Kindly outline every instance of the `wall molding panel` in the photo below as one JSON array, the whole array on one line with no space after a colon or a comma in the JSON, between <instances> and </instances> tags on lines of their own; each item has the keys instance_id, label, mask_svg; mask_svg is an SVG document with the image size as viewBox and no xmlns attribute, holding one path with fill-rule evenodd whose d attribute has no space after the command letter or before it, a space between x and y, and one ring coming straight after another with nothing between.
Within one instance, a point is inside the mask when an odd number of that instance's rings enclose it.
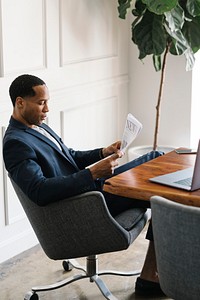
<instances>
[{"instance_id":1,"label":"wall molding panel","mask_svg":"<svg viewBox=\"0 0 200 300\"><path fill-rule=\"evenodd\" d=\"M92 149L96 147L100 147L103 145L108 145L118 138L117 118L118 112L117 97L112 97L94 101L92 101L76 107L64 110L60 112L61 128L62 139L67 142L69 146L77 150L83 150ZM69 128L73 128L73 134L69 135ZM89 121L91 125L89 128L86 120L90 120ZM109 129L107 132L107 127ZM105 135L106 130L107 134ZM110 113L112 110L112 114Z\"/></svg>"},{"instance_id":2,"label":"wall molding panel","mask_svg":"<svg viewBox=\"0 0 200 300\"><path fill-rule=\"evenodd\" d=\"M4 190L4 210L5 222L5 226L7 226L19 221L25 218L25 214L21 206L20 202L19 202L12 186L8 177L7 172L3 164L3 174L2 178ZM5 132L5 128L3 125L2 130L2 139L3 137Z\"/></svg>"},{"instance_id":3,"label":"wall molding panel","mask_svg":"<svg viewBox=\"0 0 200 300\"><path fill-rule=\"evenodd\" d=\"M60 59L61 57L60 64L61 67L72 64L108 58L109 59L117 57L118 53L117 16L113 8L113 1L101 0L96 0L95 3L89 0L79 1L75 6L73 0L60 0ZM101 8L102 4L104 8L104 12L103 14Z\"/></svg>"},{"instance_id":4,"label":"wall molding panel","mask_svg":"<svg viewBox=\"0 0 200 300\"><path fill-rule=\"evenodd\" d=\"M17 197L11 184L6 171L4 167L3 177L4 187L4 195L5 215L5 226L7 226L13 224L26 218L25 214Z\"/></svg>"},{"instance_id":5,"label":"wall molding panel","mask_svg":"<svg viewBox=\"0 0 200 300\"><path fill-rule=\"evenodd\" d=\"M46 36L46 21L45 0L17 0L19 1L11 0L1 0L2 4L1 8L2 12L2 42L3 64L2 68L3 70L2 75L16 74L27 70L32 71L40 70L46 68L47 61ZM9 10L10 6L12 6L12 10Z\"/></svg>"},{"instance_id":6,"label":"wall molding panel","mask_svg":"<svg viewBox=\"0 0 200 300\"><path fill-rule=\"evenodd\" d=\"M0 56L0 77L3 77L4 73L3 64L3 38L2 34L3 36L2 27L2 8L1 1L3 0L0 0L0 43L1 47Z\"/></svg>"}]
</instances>

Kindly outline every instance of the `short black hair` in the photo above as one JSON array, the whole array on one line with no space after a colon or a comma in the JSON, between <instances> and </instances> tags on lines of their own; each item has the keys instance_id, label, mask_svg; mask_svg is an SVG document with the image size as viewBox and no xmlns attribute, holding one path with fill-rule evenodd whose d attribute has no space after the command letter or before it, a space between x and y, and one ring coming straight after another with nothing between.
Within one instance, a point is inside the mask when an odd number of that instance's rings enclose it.
<instances>
[{"instance_id":1,"label":"short black hair","mask_svg":"<svg viewBox=\"0 0 200 300\"><path fill-rule=\"evenodd\" d=\"M35 92L33 89L33 87L40 85L46 85L46 83L41 79L33 75L25 74L17 77L11 84L9 89L9 93L13 106L15 106L16 98L18 97L22 97L22 98L26 97L30 97L35 96Z\"/></svg>"}]
</instances>

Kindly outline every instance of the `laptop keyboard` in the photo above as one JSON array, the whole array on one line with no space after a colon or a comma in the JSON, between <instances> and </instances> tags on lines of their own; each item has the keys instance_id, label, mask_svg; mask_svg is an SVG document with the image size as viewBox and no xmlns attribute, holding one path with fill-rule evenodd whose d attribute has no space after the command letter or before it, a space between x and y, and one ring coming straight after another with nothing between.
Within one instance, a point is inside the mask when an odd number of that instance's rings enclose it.
<instances>
[{"instance_id":1,"label":"laptop keyboard","mask_svg":"<svg viewBox=\"0 0 200 300\"><path fill-rule=\"evenodd\" d=\"M175 182L175 183L187 186L191 186L192 181L192 177L188 177L190 178L186 178Z\"/></svg>"}]
</instances>

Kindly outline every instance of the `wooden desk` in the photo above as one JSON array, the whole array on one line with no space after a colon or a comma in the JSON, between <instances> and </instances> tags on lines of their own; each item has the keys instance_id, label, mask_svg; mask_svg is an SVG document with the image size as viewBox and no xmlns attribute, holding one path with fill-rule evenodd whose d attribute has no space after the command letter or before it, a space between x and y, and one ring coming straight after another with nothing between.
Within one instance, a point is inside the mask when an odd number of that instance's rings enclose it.
<instances>
[{"instance_id":1,"label":"wooden desk","mask_svg":"<svg viewBox=\"0 0 200 300\"><path fill-rule=\"evenodd\" d=\"M165 197L174 201L188 205L200 207L200 189L196 191L192 192L185 191L180 189L169 187L159 184L150 182L149 178L183 169L189 167L193 166L196 156L195 154L178 154L174 151L166 154L132 169L111 178L106 181L104 186L104 190L110 193L122 196L149 201L150 197L154 195L157 195Z\"/></svg>"}]
</instances>

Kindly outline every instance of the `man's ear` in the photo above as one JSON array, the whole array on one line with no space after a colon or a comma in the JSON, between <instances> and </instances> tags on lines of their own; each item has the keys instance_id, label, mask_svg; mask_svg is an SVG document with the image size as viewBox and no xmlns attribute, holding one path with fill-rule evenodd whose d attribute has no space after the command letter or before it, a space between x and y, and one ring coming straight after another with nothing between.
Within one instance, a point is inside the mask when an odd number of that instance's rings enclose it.
<instances>
[{"instance_id":1,"label":"man's ear","mask_svg":"<svg viewBox=\"0 0 200 300\"><path fill-rule=\"evenodd\" d=\"M21 97L17 97L16 100L16 104L17 108L20 108L18 109L23 108L24 104L24 99Z\"/></svg>"}]
</instances>

